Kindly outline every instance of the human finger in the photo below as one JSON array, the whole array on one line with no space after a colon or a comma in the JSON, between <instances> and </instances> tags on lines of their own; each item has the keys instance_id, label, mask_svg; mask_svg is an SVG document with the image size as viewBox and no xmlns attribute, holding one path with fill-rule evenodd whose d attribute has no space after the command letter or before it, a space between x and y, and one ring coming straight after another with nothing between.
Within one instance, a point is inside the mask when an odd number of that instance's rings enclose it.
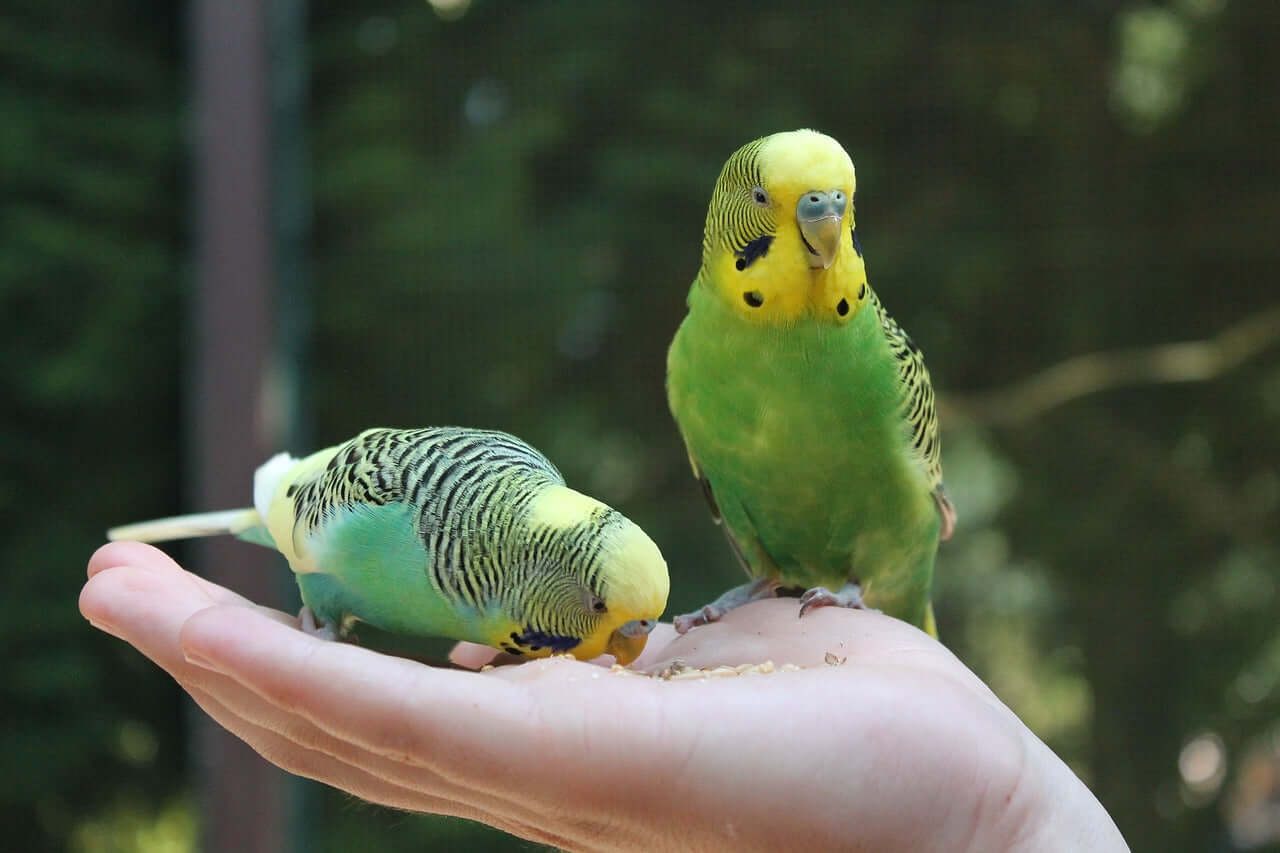
<instances>
[{"instance_id":1,"label":"human finger","mask_svg":"<svg viewBox=\"0 0 1280 853\"><path fill-rule=\"evenodd\" d=\"M494 709L529 702L514 686L466 672L435 669L347 644L328 643L296 632L275 630L254 615L223 607L206 610L188 622L181 635L182 650L189 661L231 677L282 709L304 715L331 734L383 756L421 762L424 755L461 764L468 756L454 752L448 729L455 719L440 720L440 710L473 705L500 714ZM528 722L512 715L510 730L518 734Z\"/></svg>"},{"instance_id":2,"label":"human finger","mask_svg":"<svg viewBox=\"0 0 1280 853\"><path fill-rule=\"evenodd\" d=\"M329 750L304 746L295 738L287 737L271 728L258 725L227 705L217 690L210 691L191 683L182 683L183 687L209 716L252 748L267 761L287 771L340 789L367 801L405 810L453 816L486 823L513 834L539 840L541 834L532 826L505 816L475 808L460 800L437 796L419 787L404 785L376 770L372 770L335 754Z\"/></svg>"},{"instance_id":3,"label":"human finger","mask_svg":"<svg viewBox=\"0 0 1280 853\"><path fill-rule=\"evenodd\" d=\"M159 571L131 565L119 565L109 568L99 568L86 583L80 594L79 603L81 612L90 623L128 642L167 670L185 664L176 640L181 626L192 613L226 600L227 596L209 589L210 585L193 583L190 574L180 569ZM234 606L252 610L282 624L295 624L292 616L245 602Z\"/></svg>"},{"instance_id":4,"label":"human finger","mask_svg":"<svg viewBox=\"0 0 1280 853\"><path fill-rule=\"evenodd\" d=\"M238 683L209 670L191 666L192 675L179 681L202 709L227 730L247 743L267 760L287 771L334 786L367 800L401 808L462 817L484 822L526 838L567 846L567 835L556 834L546 827L547 811L477 789L465 788L426 768L371 753L354 744L331 736L300 716L284 713Z\"/></svg>"},{"instance_id":5,"label":"human finger","mask_svg":"<svg viewBox=\"0 0 1280 853\"><path fill-rule=\"evenodd\" d=\"M131 541L110 542L98 548L88 561L87 574L90 579L104 571L121 566L129 566L159 574L178 578L196 588L213 602L254 606L253 602L237 593L186 570L163 551L148 544Z\"/></svg>"},{"instance_id":6,"label":"human finger","mask_svg":"<svg viewBox=\"0 0 1280 853\"><path fill-rule=\"evenodd\" d=\"M453 647L448 656L450 662L469 669L476 670L491 663L499 653L497 649L479 644L467 642L460 642Z\"/></svg>"},{"instance_id":7,"label":"human finger","mask_svg":"<svg viewBox=\"0 0 1280 853\"><path fill-rule=\"evenodd\" d=\"M255 618L240 608L216 607L199 612L184 629L181 642L189 659L235 679L282 709L305 717L336 738L349 741L374 754L430 769L463 785L516 796L523 802L567 802L597 790L599 779L618 770L608 759L654 736L637 728L658 726L649 679L593 680L600 668L573 661L548 659L483 674L434 668L342 644L328 644ZM548 761L559 761L556 789L547 789L545 775ZM653 778L659 777L658 759L635 746L636 762L653 761ZM598 740L607 747L594 751L584 748L584 740ZM601 715L600 705L605 699L616 712Z\"/></svg>"},{"instance_id":8,"label":"human finger","mask_svg":"<svg viewBox=\"0 0 1280 853\"><path fill-rule=\"evenodd\" d=\"M183 571L175 565L146 568L121 564L94 572L82 594L82 609L87 617L139 649L184 686L216 720L274 762L288 770L334 784L367 798L402 807L424 809L495 823L495 815L460 798L434 797L428 791L457 792L420 768L400 767L382 757L367 755L351 744L333 739L301 716L287 714L230 678L188 663L178 643L182 625L191 616L217 603L199 587L186 582ZM292 617L264 608L235 606L269 624L292 625ZM505 807L507 815L500 820L527 837L538 837L528 822L512 815L519 810ZM137 559L136 549L127 549L114 557ZM419 801L412 803L411 792L418 791Z\"/></svg>"}]
</instances>

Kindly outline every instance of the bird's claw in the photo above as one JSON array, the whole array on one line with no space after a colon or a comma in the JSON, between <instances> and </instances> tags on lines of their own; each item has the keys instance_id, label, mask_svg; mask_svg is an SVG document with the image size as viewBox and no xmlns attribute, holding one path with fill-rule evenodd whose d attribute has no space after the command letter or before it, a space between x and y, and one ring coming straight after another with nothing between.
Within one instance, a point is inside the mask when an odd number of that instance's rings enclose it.
<instances>
[{"instance_id":1,"label":"bird's claw","mask_svg":"<svg viewBox=\"0 0 1280 853\"><path fill-rule=\"evenodd\" d=\"M673 624L677 633L683 634L696 627L719 621L736 608L757 600L775 597L777 593L778 580L770 578L760 578L727 591L714 601L690 613L675 617Z\"/></svg>"},{"instance_id":2,"label":"bird's claw","mask_svg":"<svg viewBox=\"0 0 1280 853\"><path fill-rule=\"evenodd\" d=\"M709 604L691 613L679 615L673 621L673 626L678 634L684 634L693 628L719 621L728 612L723 608Z\"/></svg>"},{"instance_id":3,"label":"bird's claw","mask_svg":"<svg viewBox=\"0 0 1280 853\"><path fill-rule=\"evenodd\" d=\"M338 641L338 633L332 624L323 625L319 624L313 611L308 607L304 605L299 612L300 627L302 631L316 638L329 641Z\"/></svg>"},{"instance_id":4,"label":"bird's claw","mask_svg":"<svg viewBox=\"0 0 1280 853\"><path fill-rule=\"evenodd\" d=\"M859 584L850 582L837 593L821 586L810 588L801 596L800 601L799 617L803 617L808 613L821 607L834 606L863 610L879 613L876 609L867 607L862 597L862 591Z\"/></svg>"}]
</instances>

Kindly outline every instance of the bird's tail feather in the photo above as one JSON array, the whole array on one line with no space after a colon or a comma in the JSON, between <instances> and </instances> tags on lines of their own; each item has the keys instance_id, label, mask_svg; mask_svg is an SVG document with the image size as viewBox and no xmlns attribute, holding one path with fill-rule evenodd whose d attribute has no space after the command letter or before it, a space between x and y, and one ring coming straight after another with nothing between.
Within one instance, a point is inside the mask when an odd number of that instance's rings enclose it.
<instances>
[{"instance_id":1,"label":"bird's tail feather","mask_svg":"<svg viewBox=\"0 0 1280 853\"><path fill-rule=\"evenodd\" d=\"M115 527L107 531L107 538L112 541L128 540L146 542L154 542L228 534L237 535L263 525L263 519L256 508L240 509L194 514L146 521Z\"/></svg>"},{"instance_id":2,"label":"bird's tail feather","mask_svg":"<svg viewBox=\"0 0 1280 853\"><path fill-rule=\"evenodd\" d=\"M107 538L112 541L126 540L155 542L229 534L254 543L273 546L265 521L277 486L292 470L298 460L281 452L256 469L254 480L254 507L164 518L116 527L107 531Z\"/></svg>"}]
</instances>

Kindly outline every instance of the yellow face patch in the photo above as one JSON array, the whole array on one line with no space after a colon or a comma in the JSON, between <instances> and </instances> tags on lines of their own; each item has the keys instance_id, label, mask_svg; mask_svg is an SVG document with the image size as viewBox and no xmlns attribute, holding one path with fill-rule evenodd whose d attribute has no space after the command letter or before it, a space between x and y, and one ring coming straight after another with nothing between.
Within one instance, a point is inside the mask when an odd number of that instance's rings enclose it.
<instances>
[{"instance_id":1,"label":"yellow face patch","mask_svg":"<svg viewBox=\"0 0 1280 853\"><path fill-rule=\"evenodd\" d=\"M853 196L857 186L854 167L846 151L833 139L810 129L776 134L744 147L729 160L714 194L705 241L703 280L712 284L720 298L745 320L766 325L787 325L808 314L839 324L847 323L866 302L866 271L854 234ZM805 193L841 191L850 200L839 226L842 238L830 268L814 268L797 220L797 206ZM754 187L725 187L725 181L740 182L757 173L775 229L770 235L732 233L732 229L748 219L714 207L741 198L759 199ZM712 228L726 228L730 233L713 233ZM734 247L750 246L748 253ZM748 157L744 164L734 159Z\"/></svg>"}]
</instances>

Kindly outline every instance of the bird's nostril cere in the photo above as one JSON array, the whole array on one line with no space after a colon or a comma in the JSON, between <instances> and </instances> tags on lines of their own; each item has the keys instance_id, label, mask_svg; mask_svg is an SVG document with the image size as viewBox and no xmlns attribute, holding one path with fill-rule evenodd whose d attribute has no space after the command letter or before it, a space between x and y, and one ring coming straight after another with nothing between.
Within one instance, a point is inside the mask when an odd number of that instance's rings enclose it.
<instances>
[{"instance_id":1,"label":"bird's nostril cere","mask_svg":"<svg viewBox=\"0 0 1280 853\"><path fill-rule=\"evenodd\" d=\"M810 191L801 196L797 205L797 216L803 221L813 222L825 218L838 218L842 217L846 207L846 201L843 193L835 190L829 192L817 191Z\"/></svg>"}]
</instances>

